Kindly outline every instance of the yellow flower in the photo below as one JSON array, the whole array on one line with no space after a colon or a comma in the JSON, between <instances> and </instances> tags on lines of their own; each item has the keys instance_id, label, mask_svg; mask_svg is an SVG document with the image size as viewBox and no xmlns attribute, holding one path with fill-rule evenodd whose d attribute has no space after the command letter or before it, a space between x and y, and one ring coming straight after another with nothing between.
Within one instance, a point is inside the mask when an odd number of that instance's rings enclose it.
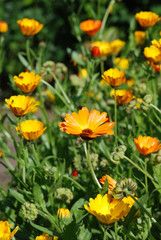
<instances>
[{"instance_id":1,"label":"yellow flower","mask_svg":"<svg viewBox=\"0 0 161 240\"><path fill-rule=\"evenodd\" d=\"M6 106L12 111L15 116L20 117L24 116L25 115L30 112L34 111L36 106L36 103L34 103L32 98L28 96L20 95L16 96L11 96L10 99L5 99L5 101L7 104Z\"/></svg>"},{"instance_id":2,"label":"yellow flower","mask_svg":"<svg viewBox=\"0 0 161 240\"><path fill-rule=\"evenodd\" d=\"M111 42L110 41L111 48L111 52L116 54L120 52L123 47L124 47L125 43L124 41L117 39L115 40Z\"/></svg>"},{"instance_id":3,"label":"yellow flower","mask_svg":"<svg viewBox=\"0 0 161 240\"><path fill-rule=\"evenodd\" d=\"M70 213L69 209L65 208L59 208L57 212L57 217L58 215L59 219L69 219L70 217Z\"/></svg>"},{"instance_id":4,"label":"yellow flower","mask_svg":"<svg viewBox=\"0 0 161 240\"><path fill-rule=\"evenodd\" d=\"M140 12L135 14L135 17L139 24L140 25L143 27L150 27L155 25L159 20L159 15L155 13L148 11L142 11Z\"/></svg>"},{"instance_id":5,"label":"yellow flower","mask_svg":"<svg viewBox=\"0 0 161 240\"><path fill-rule=\"evenodd\" d=\"M33 72L23 72L18 75L20 76L14 76L14 81L17 86L25 93L29 93L33 92L39 83L41 79L41 76L37 74L37 75Z\"/></svg>"},{"instance_id":6,"label":"yellow flower","mask_svg":"<svg viewBox=\"0 0 161 240\"><path fill-rule=\"evenodd\" d=\"M97 46L99 49L99 56L103 58L106 58L110 53L111 55L112 51L111 44L109 42L101 41L95 41L97 42L93 42L91 46L91 51L93 54L91 55L95 56L95 50Z\"/></svg>"},{"instance_id":7,"label":"yellow flower","mask_svg":"<svg viewBox=\"0 0 161 240\"><path fill-rule=\"evenodd\" d=\"M129 65L129 59L123 58L118 58L120 57L116 58L115 57L114 64L118 66L116 67L118 67L125 70L128 69Z\"/></svg>"},{"instance_id":8,"label":"yellow flower","mask_svg":"<svg viewBox=\"0 0 161 240\"><path fill-rule=\"evenodd\" d=\"M161 144L159 144L159 140L156 139L158 138L154 138L149 136L139 136L137 140L137 138L134 138L134 140L136 147L140 154L144 155L148 155L159 150L161 148Z\"/></svg>"},{"instance_id":9,"label":"yellow flower","mask_svg":"<svg viewBox=\"0 0 161 240\"><path fill-rule=\"evenodd\" d=\"M28 36L32 36L38 33L39 32L40 32L44 25L39 23L39 22L33 19L23 18L25 19L19 20L17 21L17 25L18 24L21 31L23 35Z\"/></svg>"},{"instance_id":10,"label":"yellow flower","mask_svg":"<svg viewBox=\"0 0 161 240\"><path fill-rule=\"evenodd\" d=\"M129 90L118 90L112 89L110 95L113 97L111 98L115 98L115 90L116 92L116 99L118 104L126 104L130 102L133 98L134 97L131 91Z\"/></svg>"},{"instance_id":11,"label":"yellow flower","mask_svg":"<svg viewBox=\"0 0 161 240\"><path fill-rule=\"evenodd\" d=\"M45 91L48 97L50 102L54 103L55 101L55 96L56 95L52 94L48 89Z\"/></svg>"},{"instance_id":12,"label":"yellow flower","mask_svg":"<svg viewBox=\"0 0 161 240\"><path fill-rule=\"evenodd\" d=\"M96 21L91 19L87 19L89 20L86 20L80 23L80 27L82 31L84 31L87 35L91 36L91 37L96 35L96 34L99 30L100 29L102 24L101 20L96 20Z\"/></svg>"},{"instance_id":13,"label":"yellow flower","mask_svg":"<svg viewBox=\"0 0 161 240\"><path fill-rule=\"evenodd\" d=\"M152 44L156 47L161 51L161 39L158 40L158 41L154 39L152 42Z\"/></svg>"},{"instance_id":14,"label":"yellow flower","mask_svg":"<svg viewBox=\"0 0 161 240\"><path fill-rule=\"evenodd\" d=\"M19 229L18 225L11 233L9 222L7 221L0 221L0 240L11 240L18 230Z\"/></svg>"},{"instance_id":15,"label":"yellow flower","mask_svg":"<svg viewBox=\"0 0 161 240\"><path fill-rule=\"evenodd\" d=\"M0 21L0 33L4 33L8 31L8 24L4 21Z\"/></svg>"},{"instance_id":16,"label":"yellow flower","mask_svg":"<svg viewBox=\"0 0 161 240\"><path fill-rule=\"evenodd\" d=\"M99 193L95 199L90 198L89 202L89 206L88 207L85 203L84 207L87 211L93 215L103 224L108 225L117 221L122 218L123 218L127 215L131 208L131 207L133 204L131 199L124 198L119 200L113 199L111 199L110 195L106 194L103 196L102 197Z\"/></svg>"},{"instance_id":17,"label":"yellow flower","mask_svg":"<svg viewBox=\"0 0 161 240\"><path fill-rule=\"evenodd\" d=\"M99 111L93 110L89 113L88 108L84 107L77 113L73 112L72 115L68 114L66 114L65 121L58 124L60 126L60 130L65 132L69 134L80 136L85 140L89 140L94 138L103 136L105 134L111 135L115 133L110 129L112 129L115 122L109 122L109 117L107 117L107 113L103 112L101 115Z\"/></svg>"},{"instance_id":18,"label":"yellow flower","mask_svg":"<svg viewBox=\"0 0 161 240\"><path fill-rule=\"evenodd\" d=\"M44 127L44 126L43 122L36 120L26 120L21 123L21 134L26 140L31 141L38 139L44 132L45 131L47 127ZM19 133L20 132L20 128L18 123L18 127L17 125L16 129Z\"/></svg>"},{"instance_id":19,"label":"yellow flower","mask_svg":"<svg viewBox=\"0 0 161 240\"><path fill-rule=\"evenodd\" d=\"M113 87L117 87L121 85L121 84L126 82L125 72L121 70L119 70L116 68L111 68L103 73L105 74L101 76L103 77L102 78L109 84Z\"/></svg>"},{"instance_id":20,"label":"yellow flower","mask_svg":"<svg viewBox=\"0 0 161 240\"><path fill-rule=\"evenodd\" d=\"M87 71L85 68L80 68L82 69L78 72L78 76L81 78L86 78L88 76Z\"/></svg>"},{"instance_id":21,"label":"yellow flower","mask_svg":"<svg viewBox=\"0 0 161 240\"><path fill-rule=\"evenodd\" d=\"M38 236L34 239L37 240L58 240L58 237L56 236L52 237L46 233L43 233L43 235Z\"/></svg>"},{"instance_id":22,"label":"yellow flower","mask_svg":"<svg viewBox=\"0 0 161 240\"><path fill-rule=\"evenodd\" d=\"M144 50L144 54L147 59L155 63L157 63L161 62L161 51L154 45L149 46L151 47L145 47Z\"/></svg>"},{"instance_id":23,"label":"yellow flower","mask_svg":"<svg viewBox=\"0 0 161 240\"><path fill-rule=\"evenodd\" d=\"M128 87L131 88L134 84L135 80L132 78L130 79L128 79L126 83L127 83Z\"/></svg>"},{"instance_id":24,"label":"yellow flower","mask_svg":"<svg viewBox=\"0 0 161 240\"><path fill-rule=\"evenodd\" d=\"M141 45L142 44L144 44L145 40L144 39L146 35L146 32L144 31L135 31L134 34L135 38L135 42Z\"/></svg>"},{"instance_id":25,"label":"yellow flower","mask_svg":"<svg viewBox=\"0 0 161 240\"><path fill-rule=\"evenodd\" d=\"M31 109L31 113L34 113L38 111L40 105L40 101L37 101L34 97L30 97L31 100L34 106L32 110Z\"/></svg>"},{"instance_id":26,"label":"yellow flower","mask_svg":"<svg viewBox=\"0 0 161 240\"><path fill-rule=\"evenodd\" d=\"M143 99L141 98L135 98L137 99L136 108L139 109L140 109L140 105L143 101Z\"/></svg>"}]
</instances>

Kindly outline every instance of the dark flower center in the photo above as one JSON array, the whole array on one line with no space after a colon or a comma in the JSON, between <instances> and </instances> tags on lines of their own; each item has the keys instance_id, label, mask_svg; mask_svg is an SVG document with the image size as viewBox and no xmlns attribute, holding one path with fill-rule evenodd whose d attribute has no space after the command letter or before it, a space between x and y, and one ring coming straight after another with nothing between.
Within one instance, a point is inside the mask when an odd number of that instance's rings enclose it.
<instances>
[{"instance_id":1,"label":"dark flower center","mask_svg":"<svg viewBox=\"0 0 161 240\"><path fill-rule=\"evenodd\" d=\"M90 135L94 132L92 130L87 128L88 129L83 129L81 135L82 139L85 140L90 140L91 139L89 135Z\"/></svg>"}]
</instances>

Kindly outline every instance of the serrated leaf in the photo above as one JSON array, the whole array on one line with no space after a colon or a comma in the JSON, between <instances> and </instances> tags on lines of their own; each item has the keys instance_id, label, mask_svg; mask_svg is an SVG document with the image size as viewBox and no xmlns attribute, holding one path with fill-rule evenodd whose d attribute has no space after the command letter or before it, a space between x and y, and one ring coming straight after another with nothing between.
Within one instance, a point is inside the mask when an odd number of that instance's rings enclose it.
<instances>
[{"instance_id":1,"label":"serrated leaf","mask_svg":"<svg viewBox=\"0 0 161 240\"><path fill-rule=\"evenodd\" d=\"M14 198L18 201L23 204L25 201L25 200L24 196L20 193L13 189L9 189L10 192Z\"/></svg>"}]
</instances>

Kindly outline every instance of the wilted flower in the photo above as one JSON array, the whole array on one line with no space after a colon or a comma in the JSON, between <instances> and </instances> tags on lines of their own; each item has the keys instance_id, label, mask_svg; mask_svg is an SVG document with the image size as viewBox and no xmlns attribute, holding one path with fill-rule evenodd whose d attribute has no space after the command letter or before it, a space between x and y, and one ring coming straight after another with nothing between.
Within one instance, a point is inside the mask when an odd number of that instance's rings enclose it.
<instances>
[{"instance_id":1,"label":"wilted flower","mask_svg":"<svg viewBox=\"0 0 161 240\"><path fill-rule=\"evenodd\" d=\"M57 212L57 217L58 215L59 219L69 219L70 217L70 213L69 209L65 208L59 208Z\"/></svg>"},{"instance_id":2,"label":"wilted flower","mask_svg":"<svg viewBox=\"0 0 161 240\"><path fill-rule=\"evenodd\" d=\"M159 15L155 13L148 11L142 11L140 12L135 14L135 17L139 24L140 25L143 27L150 27L155 25L159 20Z\"/></svg>"},{"instance_id":3,"label":"wilted flower","mask_svg":"<svg viewBox=\"0 0 161 240\"><path fill-rule=\"evenodd\" d=\"M100 56L102 58L106 59L106 57L112 53L112 51L111 46L109 42L101 41L95 41L97 42L93 42L91 46L91 52L93 56Z\"/></svg>"},{"instance_id":4,"label":"wilted flower","mask_svg":"<svg viewBox=\"0 0 161 240\"><path fill-rule=\"evenodd\" d=\"M43 233L43 235L38 236L34 239L37 240L58 240L58 237L56 236L52 237L46 233Z\"/></svg>"},{"instance_id":5,"label":"wilted flower","mask_svg":"<svg viewBox=\"0 0 161 240\"><path fill-rule=\"evenodd\" d=\"M8 31L8 24L4 21L0 21L0 34L4 33Z\"/></svg>"},{"instance_id":6,"label":"wilted flower","mask_svg":"<svg viewBox=\"0 0 161 240\"><path fill-rule=\"evenodd\" d=\"M95 20L97 21L90 19L88 20L86 20L80 23L80 27L82 31L83 31L88 35L92 37L96 35L96 34L99 30L101 28L101 24L102 24L101 20Z\"/></svg>"},{"instance_id":7,"label":"wilted flower","mask_svg":"<svg viewBox=\"0 0 161 240\"><path fill-rule=\"evenodd\" d=\"M84 207L87 211L93 215L103 224L108 225L117 221L120 219L122 219L127 215L131 208L131 206L134 205L130 203L133 201L134 204L134 201L135 200L131 200L130 196L129 199L125 198L119 200L115 199L111 199L110 195L106 194L103 196L102 197L99 193L95 199L90 198L89 202L89 206L88 207L85 203Z\"/></svg>"},{"instance_id":8,"label":"wilted flower","mask_svg":"<svg viewBox=\"0 0 161 240\"><path fill-rule=\"evenodd\" d=\"M132 92L129 90L118 90L112 89L110 93L110 94L114 100L115 96L115 90L116 92L116 99L118 104L126 104L130 102L133 98L134 97Z\"/></svg>"},{"instance_id":9,"label":"wilted flower","mask_svg":"<svg viewBox=\"0 0 161 240\"><path fill-rule=\"evenodd\" d=\"M118 54L122 49L125 45L125 42L119 39L118 39L114 40L115 41L110 42L111 48L111 52L114 54Z\"/></svg>"},{"instance_id":10,"label":"wilted flower","mask_svg":"<svg viewBox=\"0 0 161 240\"><path fill-rule=\"evenodd\" d=\"M138 151L139 151L140 154L144 155L148 155L157 151L161 148L161 144L159 144L159 140L156 139L158 138L154 138L149 136L139 136L137 140L137 138L134 138L134 141Z\"/></svg>"},{"instance_id":11,"label":"wilted flower","mask_svg":"<svg viewBox=\"0 0 161 240\"><path fill-rule=\"evenodd\" d=\"M36 103L34 103L32 98L28 96L20 95L16 96L11 96L10 99L5 99L5 101L7 104L6 106L12 111L15 116L20 117L24 116L28 113L34 111L36 106Z\"/></svg>"},{"instance_id":12,"label":"wilted flower","mask_svg":"<svg viewBox=\"0 0 161 240\"><path fill-rule=\"evenodd\" d=\"M144 50L144 54L146 58L155 63L157 63L161 62L161 51L154 45L150 45L150 47L145 47Z\"/></svg>"},{"instance_id":13,"label":"wilted flower","mask_svg":"<svg viewBox=\"0 0 161 240\"><path fill-rule=\"evenodd\" d=\"M26 120L21 123L21 134L26 140L31 141L38 139L44 132L45 131L47 127L44 127L44 126L43 122L36 120ZM16 129L19 133L20 131L20 127L18 123L18 127L17 125Z\"/></svg>"},{"instance_id":14,"label":"wilted flower","mask_svg":"<svg viewBox=\"0 0 161 240\"><path fill-rule=\"evenodd\" d=\"M125 70L128 69L129 65L129 61L130 63L129 59L123 58L115 58L114 63L117 67Z\"/></svg>"},{"instance_id":15,"label":"wilted flower","mask_svg":"<svg viewBox=\"0 0 161 240\"><path fill-rule=\"evenodd\" d=\"M25 93L29 93L33 92L39 83L41 79L41 76L37 74L36 74L33 72L23 72L18 75L20 76L14 76L14 81L17 86Z\"/></svg>"},{"instance_id":16,"label":"wilted flower","mask_svg":"<svg viewBox=\"0 0 161 240\"><path fill-rule=\"evenodd\" d=\"M39 23L39 22L33 19L23 18L25 19L19 20L17 21L17 25L18 24L21 31L23 35L28 36L32 36L40 32L44 25Z\"/></svg>"},{"instance_id":17,"label":"wilted flower","mask_svg":"<svg viewBox=\"0 0 161 240\"><path fill-rule=\"evenodd\" d=\"M23 219L32 221L36 219L38 215L38 208L37 210L36 205L27 201L28 202L24 202L21 206L19 214L20 214L20 215Z\"/></svg>"},{"instance_id":18,"label":"wilted flower","mask_svg":"<svg viewBox=\"0 0 161 240\"><path fill-rule=\"evenodd\" d=\"M113 122L109 122L109 118L107 117L107 113L103 112L101 115L99 111L93 110L89 113L88 108L84 107L77 113L73 112L72 115L68 114L66 114L65 121L60 123L59 122L60 130L65 132L69 134L80 136L84 139L87 140L92 139L96 137L99 137L105 134L111 135L115 133L110 129L112 129L115 123Z\"/></svg>"},{"instance_id":19,"label":"wilted flower","mask_svg":"<svg viewBox=\"0 0 161 240\"><path fill-rule=\"evenodd\" d=\"M126 82L125 72L116 68L111 68L103 73L105 74L101 76L103 77L102 78L109 84L113 87L117 87L121 85L121 84Z\"/></svg>"},{"instance_id":20,"label":"wilted flower","mask_svg":"<svg viewBox=\"0 0 161 240\"><path fill-rule=\"evenodd\" d=\"M135 39L135 43L138 43L139 45L144 44L145 40L144 41L146 34L146 32L144 31L135 31L134 33Z\"/></svg>"},{"instance_id":21,"label":"wilted flower","mask_svg":"<svg viewBox=\"0 0 161 240\"><path fill-rule=\"evenodd\" d=\"M18 225L11 233L10 226L10 225L8 221L0 221L0 239L3 240L11 240L18 230L19 229Z\"/></svg>"}]
</instances>

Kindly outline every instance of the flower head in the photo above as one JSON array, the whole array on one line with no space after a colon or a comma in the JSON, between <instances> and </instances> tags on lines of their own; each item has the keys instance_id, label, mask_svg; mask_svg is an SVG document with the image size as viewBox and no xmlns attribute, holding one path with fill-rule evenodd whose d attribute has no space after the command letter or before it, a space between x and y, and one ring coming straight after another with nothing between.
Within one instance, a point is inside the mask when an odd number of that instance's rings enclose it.
<instances>
[{"instance_id":1,"label":"flower head","mask_svg":"<svg viewBox=\"0 0 161 240\"><path fill-rule=\"evenodd\" d=\"M126 82L125 72L121 70L119 70L116 68L111 68L103 73L105 74L101 76L103 77L102 78L109 84L113 87L117 87L121 85L121 84Z\"/></svg>"},{"instance_id":2,"label":"flower head","mask_svg":"<svg viewBox=\"0 0 161 240\"><path fill-rule=\"evenodd\" d=\"M140 154L144 155L148 155L157 151L161 148L161 144L159 144L159 140L156 139L158 138L154 138L149 136L139 136L137 140L137 138L134 138L134 141L138 151L139 151Z\"/></svg>"},{"instance_id":3,"label":"flower head","mask_svg":"<svg viewBox=\"0 0 161 240\"><path fill-rule=\"evenodd\" d=\"M84 139L87 140L92 139L96 137L99 137L105 134L111 135L115 133L110 129L112 129L115 123L113 122L109 122L109 118L107 117L107 113L103 112L101 115L99 111L93 110L89 113L88 108L84 107L80 110L79 110L78 114L74 112L70 115L71 114L66 114L65 121L60 123L59 122L60 130L65 132L69 134L80 136Z\"/></svg>"},{"instance_id":4,"label":"flower head","mask_svg":"<svg viewBox=\"0 0 161 240\"><path fill-rule=\"evenodd\" d=\"M112 51L111 46L109 42L101 41L95 41L97 42L93 42L91 46L91 53L94 53L91 55L95 56L93 55L99 56L103 58L105 58L110 54L111 54Z\"/></svg>"},{"instance_id":5,"label":"flower head","mask_svg":"<svg viewBox=\"0 0 161 240\"><path fill-rule=\"evenodd\" d=\"M32 36L40 32L43 27L43 24L41 24L37 21L33 19L23 18L25 19L19 20L17 21L17 25L18 24L21 31L23 35L28 36Z\"/></svg>"},{"instance_id":6,"label":"flower head","mask_svg":"<svg viewBox=\"0 0 161 240\"><path fill-rule=\"evenodd\" d=\"M58 240L58 237L56 236L52 237L46 233L43 233L43 235L38 236L34 239L37 240Z\"/></svg>"},{"instance_id":7,"label":"flower head","mask_svg":"<svg viewBox=\"0 0 161 240\"><path fill-rule=\"evenodd\" d=\"M36 104L34 103L32 98L28 96L20 95L16 96L12 96L8 99L5 99L5 101L7 104L6 106L13 112L15 116L20 117L25 116L26 114L35 110Z\"/></svg>"},{"instance_id":8,"label":"flower head","mask_svg":"<svg viewBox=\"0 0 161 240\"><path fill-rule=\"evenodd\" d=\"M19 229L18 225L11 233L10 226L10 225L8 221L0 221L0 239L3 240L11 240L18 230Z\"/></svg>"},{"instance_id":9,"label":"flower head","mask_svg":"<svg viewBox=\"0 0 161 240\"><path fill-rule=\"evenodd\" d=\"M158 40L158 41L154 39L152 42L152 44L156 47L161 51L161 39Z\"/></svg>"},{"instance_id":10,"label":"flower head","mask_svg":"<svg viewBox=\"0 0 161 240\"><path fill-rule=\"evenodd\" d=\"M144 31L135 31L134 33L135 39L135 43L138 43L139 45L144 44L145 40L144 41L146 34L146 32Z\"/></svg>"},{"instance_id":11,"label":"flower head","mask_svg":"<svg viewBox=\"0 0 161 240\"><path fill-rule=\"evenodd\" d=\"M129 65L129 61L130 63L129 59L123 58L118 58L120 57L116 58L115 57L114 63L117 67L125 70L128 69Z\"/></svg>"},{"instance_id":12,"label":"flower head","mask_svg":"<svg viewBox=\"0 0 161 240\"><path fill-rule=\"evenodd\" d=\"M159 15L155 13L148 11L142 11L140 12L135 14L135 17L139 24L140 25L143 27L150 27L155 25L159 20Z\"/></svg>"},{"instance_id":13,"label":"flower head","mask_svg":"<svg viewBox=\"0 0 161 240\"><path fill-rule=\"evenodd\" d=\"M109 186L108 189L109 187L108 191L108 194L111 194L111 191L115 188L116 184L117 183L115 179L114 179L108 175L107 174L103 176L101 176L103 177L99 180L101 184L104 184L106 179L107 178Z\"/></svg>"},{"instance_id":14,"label":"flower head","mask_svg":"<svg viewBox=\"0 0 161 240\"><path fill-rule=\"evenodd\" d=\"M93 215L103 224L108 225L117 221L122 218L123 218L127 215L130 210L132 205L133 205L134 201L130 199L130 202L127 198L119 199L121 200L111 199L110 195L106 194L103 196L102 197L99 193L95 199L90 198L89 202L89 206L88 207L85 203L84 207L87 211Z\"/></svg>"},{"instance_id":15,"label":"flower head","mask_svg":"<svg viewBox=\"0 0 161 240\"><path fill-rule=\"evenodd\" d=\"M96 35L96 34L99 30L101 28L101 24L102 24L101 20L96 20L96 21L91 19L87 19L89 20L86 20L80 23L80 27L82 31L84 31L87 35L91 36L91 37Z\"/></svg>"},{"instance_id":16,"label":"flower head","mask_svg":"<svg viewBox=\"0 0 161 240\"><path fill-rule=\"evenodd\" d=\"M157 63L161 62L161 51L154 45L150 45L150 47L145 47L144 50L144 54L147 59L155 63Z\"/></svg>"},{"instance_id":17,"label":"flower head","mask_svg":"<svg viewBox=\"0 0 161 240\"><path fill-rule=\"evenodd\" d=\"M31 141L38 139L44 132L45 131L47 127L44 127L44 126L43 122L36 120L26 120L21 123L21 134L26 140ZM16 129L19 133L20 131L20 127L18 123L18 127L17 125Z\"/></svg>"},{"instance_id":18,"label":"flower head","mask_svg":"<svg viewBox=\"0 0 161 240\"><path fill-rule=\"evenodd\" d=\"M2 152L0 152L0 158L2 156Z\"/></svg>"},{"instance_id":19,"label":"flower head","mask_svg":"<svg viewBox=\"0 0 161 240\"><path fill-rule=\"evenodd\" d=\"M40 101L37 101L34 97L30 97L31 100L34 106L32 110L31 109L31 113L34 113L38 111L40 105Z\"/></svg>"},{"instance_id":20,"label":"flower head","mask_svg":"<svg viewBox=\"0 0 161 240\"><path fill-rule=\"evenodd\" d=\"M4 33L8 31L8 24L4 21L0 21L0 33Z\"/></svg>"},{"instance_id":21,"label":"flower head","mask_svg":"<svg viewBox=\"0 0 161 240\"><path fill-rule=\"evenodd\" d=\"M111 93L110 93L113 99L115 98L115 90L116 92L116 99L118 104L126 104L130 102L133 98L134 97L131 91L129 90L118 90L112 89Z\"/></svg>"},{"instance_id":22,"label":"flower head","mask_svg":"<svg viewBox=\"0 0 161 240\"><path fill-rule=\"evenodd\" d=\"M111 42L110 41L111 48L111 52L115 54L119 53L125 45L125 42L119 39L117 39L115 40Z\"/></svg>"},{"instance_id":23,"label":"flower head","mask_svg":"<svg viewBox=\"0 0 161 240\"><path fill-rule=\"evenodd\" d=\"M22 92L26 93L30 93L33 92L39 83L41 79L41 76L37 74L37 75L33 72L23 72L18 75L20 76L14 76L14 81L16 85L20 88Z\"/></svg>"},{"instance_id":24,"label":"flower head","mask_svg":"<svg viewBox=\"0 0 161 240\"><path fill-rule=\"evenodd\" d=\"M59 219L69 219L70 217L70 213L69 209L65 208L59 208L57 212L57 217L58 215Z\"/></svg>"}]
</instances>

